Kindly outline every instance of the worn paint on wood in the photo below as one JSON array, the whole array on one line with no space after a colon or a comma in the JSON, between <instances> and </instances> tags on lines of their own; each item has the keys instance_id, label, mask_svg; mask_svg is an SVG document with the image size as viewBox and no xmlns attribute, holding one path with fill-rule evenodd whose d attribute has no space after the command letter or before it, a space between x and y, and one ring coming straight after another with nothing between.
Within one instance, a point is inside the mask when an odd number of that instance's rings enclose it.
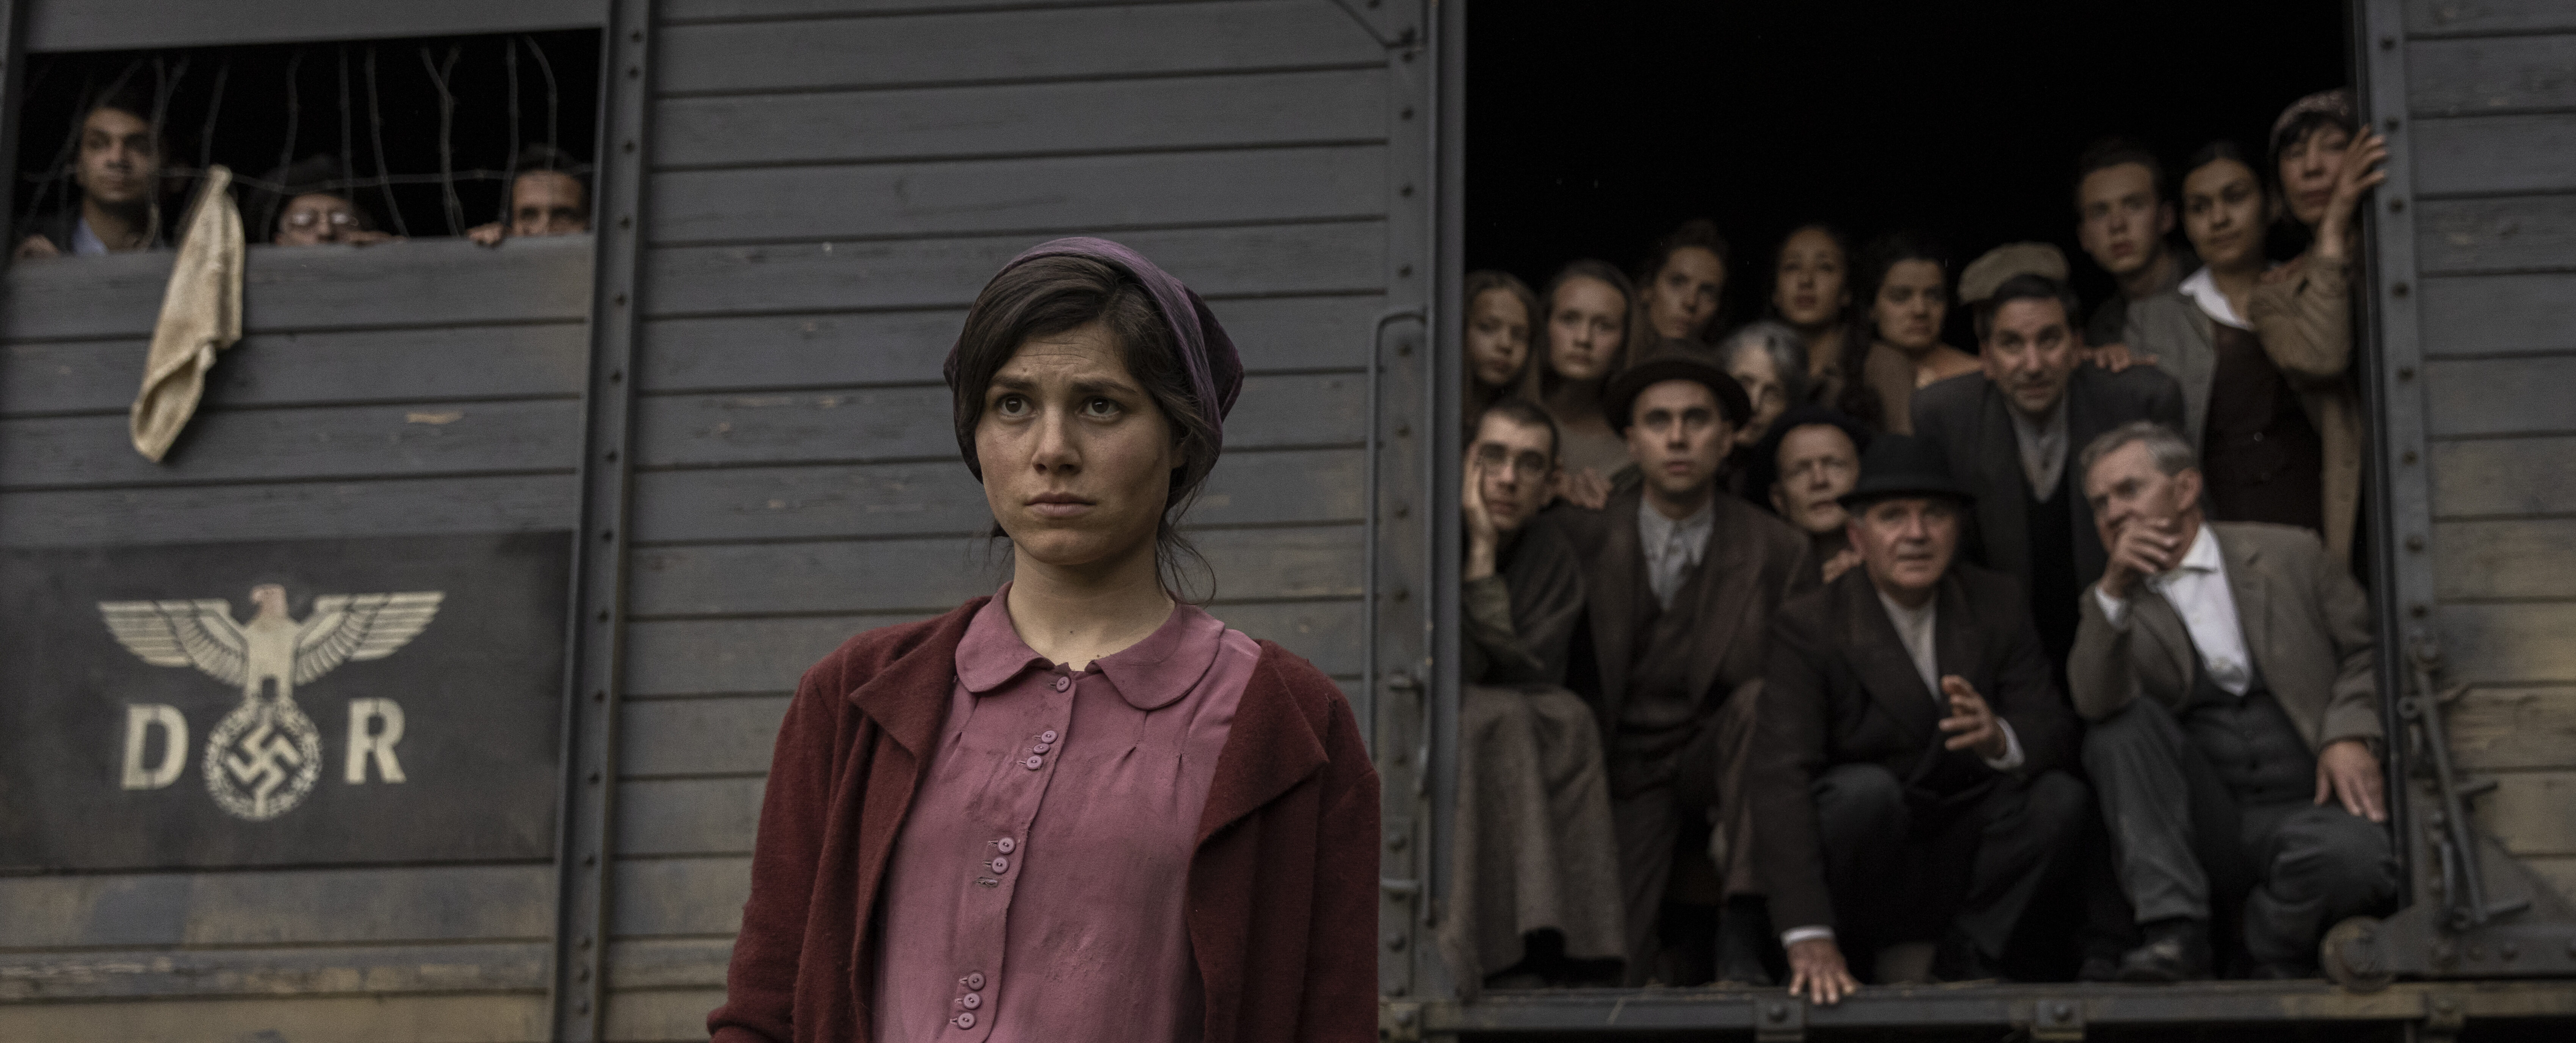
<instances>
[{"instance_id":1,"label":"worn paint on wood","mask_svg":"<svg viewBox=\"0 0 2576 1043\"><path fill-rule=\"evenodd\" d=\"M2446 601L2472 599L2576 598L2576 519L2551 518L2436 523L2433 535L2435 594ZM2569 746L2571 759L2576 761L2576 745Z\"/></svg>"},{"instance_id":2,"label":"worn paint on wood","mask_svg":"<svg viewBox=\"0 0 2576 1043\"><path fill-rule=\"evenodd\" d=\"M753 778L644 780L621 783L618 795L617 852L621 856L752 854L765 780Z\"/></svg>"},{"instance_id":3,"label":"worn paint on wood","mask_svg":"<svg viewBox=\"0 0 2576 1043\"><path fill-rule=\"evenodd\" d=\"M2562 114L2493 116L2420 120L2415 124L2416 146L2408 152L2413 163L2418 197L2428 198L2446 195L2558 192L2576 189L2576 120Z\"/></svg>"},{"instance_id":4,"label":"worn paint on wood","mask_svg":"<svg viewBox=\"0 0 2576 1043\"><path fill-rule=\"evenodd\" d=\"M2576 272L2429 278L2423 280L2420 307L2427 356L2525 354L2576 350Z\"/></svg>"},{"instance_id":5,"label":"worn paint on wood","mask_svg":"<svg viewBox=\"0 0 2576 1043\"><path fill-rule=\"evenodd\" d=\"M2409 96L2414 115L2426 117L2562 109L2576 105L2576 39L2576 35L2533 35L2475 39L2418 41L2406 45Z\"/></svg>"},{"instance_id":6,"label":"worn paint on wood","mask_svg":"<svg viewBox=\"0 0 2576 1043\"><path fill-rule=\"evenodd\" d=\"M517 32L599 25L603 5L596 0L446 0L437 4L350 4L333 0L206 0L175 6L156 0L84 0L30 4L26 45L27 51L118 50L242 43L367 39Z\"/></svg>"},{"instance_id":7,"label":"worn paint on wood","mask_svg":"<svg viewBox=\"0 0 2576 1043\"><path fill-rule=\"evenodd\" d=\"M2576 687L2564 686L2473 687L2448 707L2446 720L2454 756L2467 771L2510 769L2562 769L2572 762L2571 751L2576 751Z\"/></svg>"},{"instance_id":8,"label":"worn paint on wood","mask_svg":"<svg viewBox=\"0 0 2576 1043\"><path fill-rule=\"evenodd\" d=\"M2429 201L2417 207L2419 260L2421 271L2428 274L2576 269L2576 196L2561 195ZM2571 61L2576 61L2576 50L2571 50Z\"/></svg>"},{"instance_id":9,"label":"worn paint on wood","mask_svg":"<svg viewBox=\"0 0 2576 1043\"><path fill-rule=\"evenodd\" d=\"M2576 403L2570 403L2566 389L2576 386L2576 355L2447 361L2427 364L2424 371L2430 432L2434 437L2576 433Z\"/></svg>"},{"instance_id":10,"label":"worn paint on wood","mask_svg":"<svg viewBox=\"0 0 2576 1043\"><path fill-rule=\"evenodd\" d=\"M575 510L573 483L563 474L497 477L371 480L10 493L0 511L0 547L47 547L198 542L215 533L259 533L279 538L391 536L475 532L516 532L570 528Z\"/></svg>"},{"instance_id":11,"label":"worn paint on wood","mask_svg":"<svg viewBox=\"0 0 2576 1043\"><path fill-rule=\"evenodd\" d=\"M608 1001L603 1039L615 1043L652 1043L705 1040L707 1014L724 1001L721 989L632 991L615 993Z\"/></svg>"},{"instance_id":12,"label":"worn paint on wood","mask_svg":"<svg viewBox=\"0 0 2576 1043\"><path fill-rule=\"evenodd\" d=\"M500 944L172 950L160 949L0 954L0 1002L264 995L528 992L544 990L549 950L542 942Z\"/></svg>"},{"instance_id":13,"label":"worn paint on wood","mask_svg":"<svg viewBox=\"0 0 2576 1043\"><path fill-rule=\"evenodd\" d=\"M745 775L763 775L769 768L775 737L790 699L786 695L630 700L622 706L620 771L627 778Z\"/></svg>"},{"instance_id":14,"label":"worn paint on wood","mask_svg":"<svg viewBox=\"0 0 2576 1043\"><path fill-rule=\"evenodd\" d=\"M2576 630L2576 601L2445 605L2432 612L2443 642L2444 683L2514 683L2576 681L2576 642L2568 639Z\"/></svg>"},{"instance_id":15,"label":"worn paint on wood","mask_svg":"<svg viewBox=\"0 0 2576 1043\"><path fill-rule=\"evenodd\" d=\"M65 876L0 877L0 937L12 949L313 944L374 944L410 941L537 940L548 937L552 918L552 869L538 864L417 868L274 870L203 874L169 873Z\"/></svg>"},{"instance_id":16,"label":"worn paint on wood","mask_svg":"<svg viewBox=\"0 0 2576 1043\"><path fill-rule=\"evenodd\" d=\"M578 397L588 348L587 328L575 322L434 329L252 334L225 352L209 375L204 407L345 405L368 402L446 402L542 396ZM141 340L12 343L0 348L0 415L110 413L123 418L135 394L147 345Z\"/></svg>"},{"instance_id":17,"label":"worn paint on wood","mask_svg":"<svg viewBox=\"0 0 2576 1043\"><path fill-rule=\"evenodd\" d=\"M468 403L419 403L298 409L207 410L198 414L162 463L145 459L131 449L126 415L36 418L0 421L0 488L173 485L215 482L299 480L552 471L569 474L579 459L579 404L559 399Z\"/></svg>"},{"instance_id":18,"label":"worn paint on wood","mask_svg":"<svg viewBox=\"0 0 2576 1043\"><path fill-rule=\"evenodd\" d=\"M2493 793L2478 799L2474 812L2481 827L2495 835L2516 855L2576 855L2576 804L2576 771L2522 771L2492 773L2499 786Z\"/></svg>"},{"instance_id":19,"label":"worn paint on wood","mask_svg":"<svg viewBox=\"0 0 2576 1043\"><path fill-rule=\"evenodd\" d=\"M2439 34L2516 33L2554 30L2576 32L2576 12L2559 0L2408 0L2403 4L2408 35Z\"/></svg>"},{"instance_id":20,"label":"worn paint on wood","mask_svg":"<svg viewBox=\"0 0 2576 1043\"><path fill-rule=\"evenodd\" d=\"M2576 437L2548 437L2485 439L2435 443L2432 448L2433 509L2437 518L2564 514L2576 514Z\"/></svg>"},{"instance_id":21,"label":"worn paint on wood","mask_svg":"<svg viewBox=\"0 0 2576 1043\"><path fill-rule=\"evenodd\" d=\"M0 1004L0 1039L72 1043L202 1043L209 1040L282 1040L297 1043L384 1043L398 1039L418 1043L534 1043L548 1038L546 996L541 992L508 994L410 995L276 999L177 999L125 1004Z\"/></svg>"},{"instance_id":22,"label":"worn paint on wood","mask_svg":"<svg viewBox=\"0 0 2576 1043\"><path fill-rule=\"evenodd\" d=\"M750 858L743 856L619 859L613 870L613 884L617 898L611 937L674 936L731 936L739 931L741 908L749 893Z\"/></svg>"}]
</instances>

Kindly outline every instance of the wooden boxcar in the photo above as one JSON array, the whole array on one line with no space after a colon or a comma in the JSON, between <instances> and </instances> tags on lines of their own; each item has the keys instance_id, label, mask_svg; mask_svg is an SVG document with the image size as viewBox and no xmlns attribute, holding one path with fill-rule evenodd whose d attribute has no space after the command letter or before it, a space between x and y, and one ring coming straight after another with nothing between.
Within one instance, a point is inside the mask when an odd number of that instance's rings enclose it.
<instances>
[{"instance_id":1,"label":"wooden boxcar","mask_svg":"<svg viewBox=\"0 0 2576 1043\"><path fill-rule=\"evenodd\" d=\"M492 794L493 805L539 809L511 839L473 850L233 845L91 862L0 855L0 1040L675 1040L697 1038L721 994L771 742L799 671L855 631L937 612L1000 582L980 491L957 461L938 366L974 293L1006 257L1057 234L1107 233L1139 247L1203 292L1243 347L1251 376L1194 528L1220 578L1215 614L1308 657L1346 685L1386 776L1381 1022L1387 1038L1583 1030L1739 1030L1779 1039L1840 1026L1989 1026L2078 1039L2089 1025L2349 1019L2437 1034L2486 1020L2576 1015L2576 931L2561 897L2576 883L2576 420L2560 381L2576 380L2576 3L2362 0L2353 8L2355 73L2395 153L2371 223L2371 373L2384 647L2424 649L2425 683L2449 691L2446 780L2422 774L2433 746L2400 747L2413 905L2344 953L2356 985L1878 990L1830 1011L1746 991L1504 993L1461 1004L1426 939L1439 910L1454 759L1457 418L1458 315L1464 7L1417 0L527 0L365 5L306 0L0 0L11 121L27 55L597 28L602 52L592 234L482 248L433 240L362 251L249 250L245 341L224 356L182 450L154 465L127 447L123 419L172 260L167 252L11 268L0 311L0 550L23 561L148 559L171 548L322 540L391 548L504 536L559 547L561 675L545 677L543 789ZM437 730L476 726L412 708L410 779L434 781ZM315 802L309 833L380 829ZM2459 866L2483 864L2487 907L2462 908ZM2390 692L2421 693L2411 656L2386 656ZM17 780L0 804L41 804L53 790Z\"/></svg>"}]
</instances>

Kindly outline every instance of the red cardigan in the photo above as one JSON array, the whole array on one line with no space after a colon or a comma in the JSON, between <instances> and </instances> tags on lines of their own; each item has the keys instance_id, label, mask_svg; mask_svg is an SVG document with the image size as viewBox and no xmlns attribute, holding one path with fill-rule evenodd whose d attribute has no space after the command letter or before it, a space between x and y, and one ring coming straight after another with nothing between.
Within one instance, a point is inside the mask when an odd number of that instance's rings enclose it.
<instances>
[{"instance_id":1,"label":"red cardigan","mask_svg":"<svg viewBox=\"0 0 2576 1043\"><path fill-rule=\"evenodd\" d=\"M1206 991L1206 1043L1374 1040L1377 1019L1376 938L1379 877L1379 783L1346 699L1337 685L1304 660L1264 640L1212 781L1189 871L1186 901L1193 953ZM887 859L942 727L954 680L954 654L973 615L987 599L980 597L939 618L860 633L806 672L780 730L768 779L752 867L752 886L729 969L726 1001L708 1017L715 1043L855 1043L869 1039L877 906Z\"/></svg>"}]
</instances>

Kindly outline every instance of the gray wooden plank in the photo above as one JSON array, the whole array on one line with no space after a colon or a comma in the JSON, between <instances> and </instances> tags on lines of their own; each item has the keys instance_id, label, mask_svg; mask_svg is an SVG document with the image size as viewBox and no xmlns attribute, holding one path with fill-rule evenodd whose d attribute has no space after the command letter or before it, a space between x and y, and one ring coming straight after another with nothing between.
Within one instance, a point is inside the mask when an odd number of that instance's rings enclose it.
<instances>
[{"instance_id":1,"label":"gray wooden plank","mask_svg":"<svg viewBox=\"0 0 2576 1043\"><path fill-rule=\"evenodd\" d=\"M588 316L593 254L589 235L511 240L498 249L481 248L463 239L432 239L366 248L252 246L244 263L244 329L251 332L581 320ZM11 265L0 281L0 340L149 338L157 319L173 257L169 251L49 260Z\"/></svg>"},{"instance_id":2,"label":"gray wooden plank","mask_svg":"<svg viewBox=\"0 0 2576 1043\"><path fill-rule=\"evenodd\" d=\"M521 994L476 994L253 999L178 999L136 1003L0 1004L0 1040L43 1040L49 1043L192 1043L207 1040L310 1043L383 1043L396 1040L449 1043L534 1043L548 1038L549 1008L544 992Z\"/></svg>"},{"instance_id":3,"label":"gray wooden plank","mask_svg":"<svg viewBox=\"0 0 2576 1043\"><path fill-rule=\"evenodd\" d=\"M2576 766L2576 688L2560 686L2473 688L2448 707L2446 725L2456 760L2465 770L2475 771L2506 769L2567 769Z\"/></svg>"},{"instance_id":4,"label":"gray wooden plank","mask_svg":"<svg viewBox=\"0 0 2576 1043\"><path fill-rule=\"evenodd\" d=\"M1381 145L1336 146L690 171L651 176L646 203L654 245L925 236L1373 218L1385 212L1387 150Z\"/></svg>"},{"instance_id":5,"label":"gray wooden plank","mask_svg":"<svg viewBox=\"0 0 2576 1043\"><path fill-rule=\"evenodd\" d=\"M2471 33L2513 33L2555 30L2576 31L2576 12L2559 0L2408 0L2404 5L2406 27L2410 35L2422 33L2464 34ZM804 0L812 4L824 0Z\"/></svg>"},{"instance_id":6,"label":"gray wooden plank","mask_svg":"<svg viewBox=\"0 0 2576 1043\"><path fill-rule=\"evenodd\" d=\"M2576 35L2538 35L2475 39L2415 41L2406 45L2409 105L2416 116L2449 116L2540 109L2562 109L2576 104Z\"/></svg>"},{"instance_id":7,"label":"gray wooden plank","mask_svg":"<svg viewBox=\"0 0 2576 1043\"><path fill-rule=\"evenodd\" d=\"M669 546L633 551L628 610L639 617L776 613L936 612L992 591L1010 575L1008 542L948 537L924 539ZM1233 600L1306 599L1361 596L1364 550L1357 525L1320 527L1192 530L1188 534L1214 571L1218 598Z\"/></svg>"},{"instance_id":8,"label":"gray wooden plank","mask_svg":"<svg viewBox=\"0 0 2576 1043\"><path fill-rule=\"evenodd\" d=\"M133 450L126 415L32 418L0 422L0 485L12 488L191 484L198 482L372 477L575 468L580 452L580 403L571 399L468 403L200 411L163 462L148 461Z\"/></svg>"},{"instance_id":9,"label":"gray wooden plank","mask_svg":"<svg viewBox=\"0 0 2576 1043\"><path fill-rule=\"evenodd\" d=\"M2431 451L2433 510L2436 519L2576 513L2576 437L2546 437L2538 438L2494 439L2434 443Z\"/></svg>"},{"instance_id":10,"label":"gray wooden plank","mask_svg":"<svg viewBox=\"0 0 2576 1043\"><path fill-rule=\"evenodd\" d=\"M639 939L615 942L609 946L606 975L611 990L694 988L720 988L724 985L733 945L731 939L707 938L680 938L676 939Z\"/></svg>"},{"instance_id":11,"label":"gray wooden plank","mask_svg":"<svg viewBox=\"0 0 2576 1043\"><path fill-rule=\"evenodd\" d=\"M2576 115L2548 114L2419 120L2415 124L2416 140L2409 152L2419 198L2468 193L2558 192L2576 189Z\"/></svg>"},{"instance_id":12,"label":"gray wooden plank","mask_svg":"<svg viewBox=\"0 0 2576 1043\"><path fill-rule=\"evenodd\" d=\"M960 462L947 461L867 465L816 465L644 472L638 475L631 525L639 542L728 541L928 535L969 535L988 531L993 521L981 488ZM1357 520L1361 509L1362 453L1353 449L1227 453L1220 461L1185 521L1200 525L1307 523ZM6 533L7 518L0 516L0 533Z\"/></svg>"},{"instance_id":13,"label":"gray wooden plank","mask_svg":"<svg viewBox=\"0 0 2576 1043\"><path fill-rule=\"evenodd\" d=\"M652 161L659 167L720 167L772 163L867 162L984 156L1211 148L1378 140L1387 134L1382 67L1171 78L866 91L695 97L663 100L656 108Z\"/></svg>"},{"instance_id":14,"label":"gray wooden plank","mask_svg":"<svg viewBox=\"0 0 2576 1043\"><path fill-rule=\"evenodd\" d=\"M662 65L658 87L663 94L772 91L1119 77L1383 64L1387 53L1354 21L1326 0L1257 0L1242 2L906 15L871 18L671 26L658 36Z\"/></svg>"},{"instance_id":15,"label":"gray wooden plank","mask_svg":"<svg viewBox=\"0 0 2576 1043\"><path fill-rule=\"evenodd\" d=\"M590 338L585 323L548 323L432 329L252 334L223 354L209 376L202 408L366 402L420 402L487 397L547 395L581 395ZM109 410L122 415L134 398L148 347L147 339L23 343L0 346L0 416Z\"/></svg>"},{"instance_id":16,"label":"gray wooden plank","mask_svg":"<svg viewBox=\"0 0 2576 1043\"><path fill-rule=\"evenodd\" d=\"M966 306L1006 261L1053 235L1014 235L873 242L659 248L646 254L644 306L652 316ZM1385 227L1375 220L1305 224L1132 232L1113 237L1149 257L1204 296L1230 296L1381 292L1385 282Z\"/></svg>"},{"instance_id":17,"label":"gray wooden plank","mask_svg":"<svg viewBox=\"0 0 2576 1043\"><path fill-rule=\"evenodd\" d=\"M2496 791L2480 800L2475 812L2478 824L2496 836L2508 850L2518 855L2576 855L2576 816L2569 809L2576 806L2576 772L2548 771L2544 772L2501 772L2488 775L2499 783Z\"/></svg>"},{"instance_id":18,"label":"gray wooden plank","mask_svg":"<svg viewBox=\"0 0 2576 1043\"><path fill-rule=\"evenodd\" d=\"M743 317L658 319L646 323L638 388L648 393L859 386L900 383L934 383L964 321L963 308L937 310ZM1360 369L1366 365L1372 320L1384 307L1383 297L1373 295L1219 299L1208 301L1242 354L1247 371Z\"/></svg>"},{"instance_id":19,"label":"gray wooden plank","mask_svg":"<svg viewBox=\"0 0 2576 1043\"><path fill-rule=\"evenodd\" d=\"M2510 598L2576 598L2576 518L2438 522L2433 528L2436 597L2446 600Z\"/></svg>"},{"instance_id":20,"label":"gray wooden plank","mask_svg":"<svg viewBox=\"0 0 2576 1043\"><path fill-rule=\"evenodd\" d=\"M167 949L10 953L0 956L0 1003L173 997L541 991L547 987L548 945L533 943L192 950Z\"/></svg>"},{"instance_id":21,"label":"gray wooden plank","mask_svg":"<svg viewBox=\"0 0 2576 1043\"><path fill-rule=\"evenodd\" d=\"M2563 899L2576 900L2576 856L2537 857L2527 856L2517 860L2554 891Z\"/></svg>"},{"instance_id":22,"label":"gray wooden plank","mask_svg":"<svg viewBox=\"0 0 2576 1043\"><path fill-rule=\"evenodd\" d=\"M621 856L752 854L765 780L753 777L726 779L680 779L633 781L620 783L615 848Z\"/></svg>"},{"instance_id":23,"label":"gray wooden plank","mask_svg":"<svg viewBox=\"0 0 2576 1043\"><path fill-rule=\"evenodd\" d=\"M2439 605L2433 612L2443 644L2444 683L2519 684L2576 680L2576 643L2567 639L2576 632L2576 602Z\"/></svg>"},{"instance_id":24,"label":"gray wooden plank","mask_svg":"<svg viewBox=\"0 0 2576 1043\"><path fill-rule=\"evenodd\" d=\"M952 396L945 387L924 388L788 391L646 398L637 404L637 464L650 467L912 460L957 456L959 450L951 414ZM1358 375L1293 375L1249 378L1224 427L1227 450L1358 444L1364 439L1365 379Z\"/></svg>"},{"instance_id":25,"label":"gray wooden plank","mask_svg":"<svg viewBox=\"0 0 2576 1043\"><path fill-rule=\"evenodd\" d=\"M922 618L927 613L900 613L757 619L738 618L636 622L630 626L625 690L631 695L654 696L792 691L805 669L861 631ZM1355 675L1361 668L1361 607L1351 600L1257 604L1215 604L1208 611L1253 637L1272 640L1332 675ZM726 740L739 750L760 733L753 724L749 735Z\"/></svg>"},{"instance_id":26,"label":"gray wooden plank","mask_svg":"<svg viewBox=\"0 0 2576 1043\"><path fill-rule=\"evenodd\" d=\"M318 40L351 40L519 32L600 25L605 6L597 0L445 0L436 4L352 4L337 0L200 0L174 5L161 0L81 0L29 4L26 47L30 52L145 49Z\"/></svg>"},{"instance_id":27,"label":"gray wooden plank","mask_svg":"<svg viewBox=\"0 0 2576 1043\"><path fill-rule=\"evenodd\" d=\"M2420 304L2426 353L2431 356L2524 353L2576 350L2576 273L2540 273L2429 278L2423 280Z\"/></svg>"},{"instance_id":28,"label":"gray wooden plank","mask_svg":"<svg viewBox=\"0 0 2576 1043\"><path fill-rule=\"evenodd\" d=\"M705 1039L707 1014L722 1004L726 996L721 988L627 990L612 994L606 1001L601 1037L609 1043L691 1043Z\"/></svg>"},{"instance_id":29,"label":"gray wooden plank","mask_svg":"<svg viewBox=\"0 0 2576 1043\"><path fill-rule=\"evenodd\" d=\"M619 859L613 867L611 938L687 936L731 936L739 932L741 908L749 893L749 857Z\"/></svg>"},{"instance_id":30,"label":"gray wooden plank","mask_svg":"<svg viewBox=\"0 0 2576 1043\"><path fill-rule=\"evenodd\" d=\"M657 14L665 24L826 16L866 16L940 10L1016 9L1097 5L1102 0L675 0L657 7ZM1129 3L1174 2L1178 0L1120 0Z\"/></svg>"},{"instance_id":31,"label":"gray wooden plank","mask_svg":"<svg viewBox=\"0 0 2576 1043\"><path fill-rule=\"evenodd\" d=\"M2567 396L2568 389L2576 386L2576 355L2429 362L2424 368L2429 433L2436 437L2509 434L2567 433L2576 430L2576 409Z\"/></svg>"},{"instance_id":32,"label":"gray wooden plank","mask_svg":"<svg viewBox=\"0 0 2576 1043\"><path fill-rule=\"evenodd\" d=\"M626 778L766 774L773 751L775 737L791 697L773 696L636 700L625 703L620 712L618 771Z\"/></svg>"},{"instance_id":33,"label":"gray wooden plank","mask_svg":"<svg viewBox=\"0 0 2576 1043\"><path fill-rule=\"evenodd\" d=\"M568 529L576 525L576 483L569 474L486 477L29 492L0 495L0 547L52 547L204 542L211 540L389 536Z\"/></svg>"},{"instance_id":34,"label":"gray wooden plank","mask_svg":"<svg viewBox=\"0 0 2576 1043\"><path fill-rule=\"evenodd\" d=\"M2430 275L2539 269L2576 269L2576 195L2461 199L2425 202L2417 207L2421 271Z\"/></svg>"},{"instance_id":35,"label":"gray wooden plank","mask_svg":"<svg viewBox=\"0 0 2576 1043\"><path fill-rule=\"evenodd\" d=\"M553 925L553 870L547 865L484 866L65 876L0 877L0 938L12 949L375 943L441 940L544 940Z\"/></svg>"}]
</instances>

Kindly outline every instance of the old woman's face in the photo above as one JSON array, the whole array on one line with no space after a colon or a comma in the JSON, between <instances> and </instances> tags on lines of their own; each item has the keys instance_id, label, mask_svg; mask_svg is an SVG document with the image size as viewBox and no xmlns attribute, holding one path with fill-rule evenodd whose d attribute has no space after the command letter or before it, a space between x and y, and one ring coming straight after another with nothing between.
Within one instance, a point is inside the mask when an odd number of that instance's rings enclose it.
<instances>
[{"instance_id":1,"label":"old woman's face","mask_svg":"<svg viewBox=\"0 0 2576 1043\"><path fill-rule=\"evenodd\" d=\"M988 385L974 440L990 510L1020 554L1050 566L1077 569L1120 562L1137 553L1151 553L1158 524L1167 505L1172 471L1182 463L1171 424L1124 363L1119 345L1104 324L1093 323L1066 332L1025 340Z\"/></svg>"}]
</instances>

